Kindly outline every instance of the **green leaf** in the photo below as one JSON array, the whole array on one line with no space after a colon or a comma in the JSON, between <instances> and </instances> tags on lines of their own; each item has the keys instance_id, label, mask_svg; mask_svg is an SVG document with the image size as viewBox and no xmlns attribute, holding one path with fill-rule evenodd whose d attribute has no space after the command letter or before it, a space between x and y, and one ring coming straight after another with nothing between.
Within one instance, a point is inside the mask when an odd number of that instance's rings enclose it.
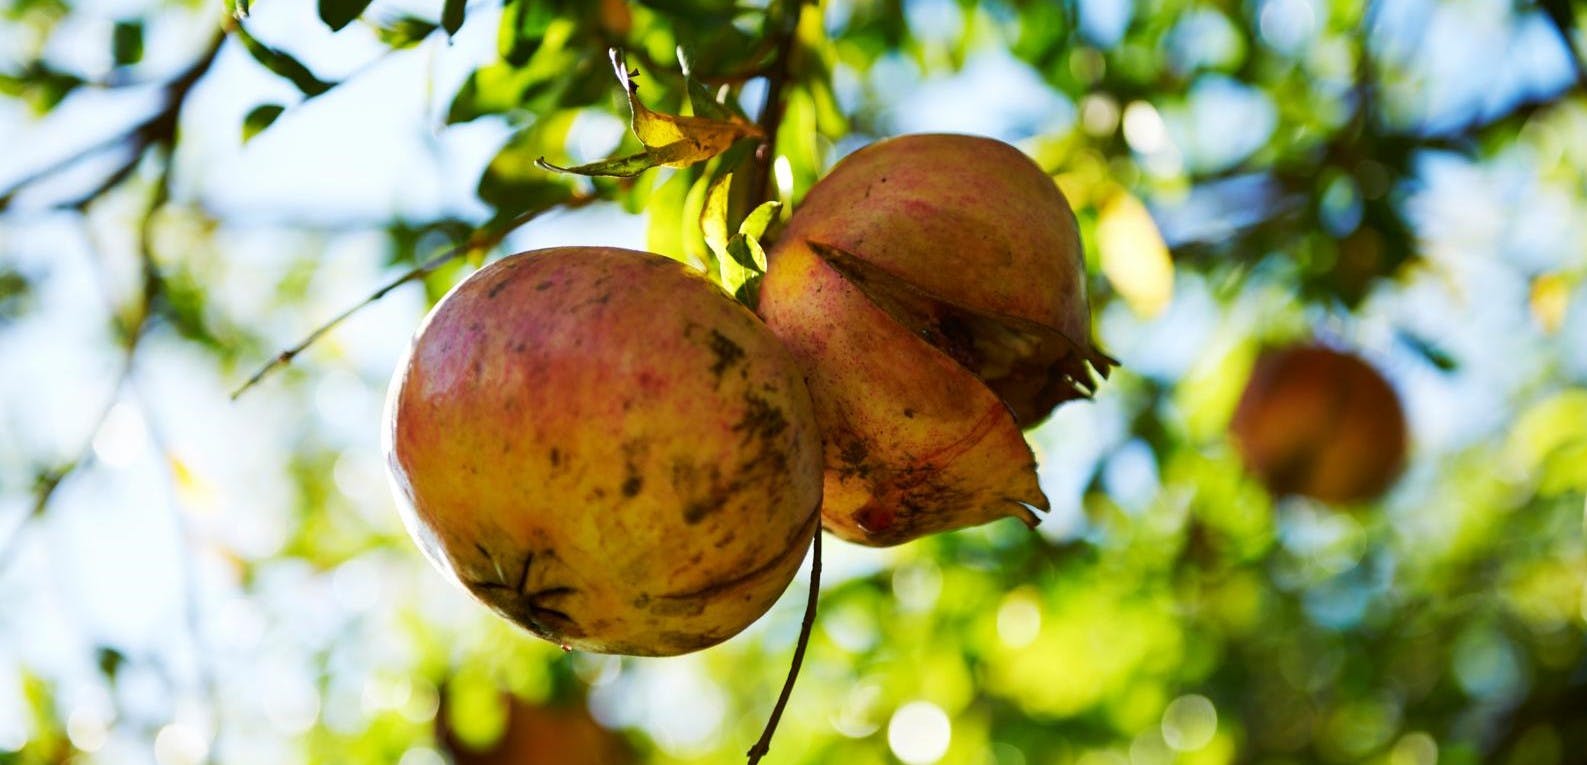
<instances>
[{"instance_id":1,"label":"green leaf","mask_svg":"<svg viewBox=\"0 0 1587 765\"><path fill-rule=\"evenodd\" d=\"M565 144L567 132L576 118L576 112L564 111L545 115L533 125L510 139L489 163L482 175L477 189L480 198L506 215L512 215L524 210L543 208L564 201L572 192L563 180L547 174L544 169L537 166L536 159L547 147L557 147Z\"/></svg>"},{"instance_id":2,"label":"green leaf","mask_svg":"<svg viewBox=\"0 0 1587 765\"><path fill-rule=\"evenodd\" d=\"M10 321L20 317L32 309L33 288L27 277L22 273L12 269L0 270L0 328Z\"/></svg>"},{"instance_id":3,"label":"green leaf","mask_svg":"<svg viewBox=\"0 0 1587 765\"><path fill-rule=\"evenodd\" d=\"M748 214L740 225L738 230L740 234L755 238L763 237L770 224L775 218L782 204L774 199L763 203L758 206Z\"/></svg>"},{"instance_id":4,"label":"green leaf","mask_svg":"<svg viewBox=\"0 0 1587 765\"><path fill-rule=\"evenodd\" d=\"M290 81L309 98L319 95L334 87L335 83L319 79L304 65L291 55L264 44L252 36L240 24L234 27L233 33L253 58L271 72Z\"/></svg>"},{"instance_id":5,"label":"green leaf","mask_svg":"<svg viewBox=\"0 0 1587 765\"><path fill-rule=\"evenodd\" d=\"M736 300L747 307L752 311L758 311L758 298L763 275L756 273L749 277L732 292Z\"/></svg>"},{"instance_id":6,"label":"green leaf","mask_svg":"<svg viewBox=\"0 0 1587 765\"><path fill-rule=\"evenodd\" d=\"M695 116L718 120L728 121L736 119L743 119L743 115L718 100L705 85L694 77L691 64L686 52L682 46L677 46L676 53L685 81L686 91Z\"/></svg>"},{"instance_id":7,"label":"green leaf","mask_svg":"<svg viewBox=\"0 0 1587 765\"><path fill-rule=\"evenodd\" d=\"M549 162L542 158L535 160L538 166L549 171L589 176L629 177L654 167L674 164L681 157L689 156L694 148L685 141L652 150L648 149L635 154L572 167L562 167Z\"/></svg>"},{"instance_id":8,"label":"green leaf","mask_svg":"<svg viewBox=\"0 0 1587 765\"><path fill-rule=\"evenodd\" d=\"M449 38L455 35L464 23L466 0L445 0L441 15L441 26L446 32Z\"/></svg>"},{"instance_id":9,"label":"green leaf","mask_svg":"<svg viewBox=\"0 0 1587 765\"><path fill-rule=\"evenodd\" d=\"M383 43L394 49L408 48L421 42L438 28L438 24L413 16L401 16L377 27L377 35Z\"/></svg>"},{"instance_id":10,"label":"green leaf","mask_svg":"<svg viewBox=\"0 0 1587 765\"><path fill-rule=\"evenodd\" d=\"M470 74L454 97L448 113L447 123L454 124L470 121L484 115L502 113L517 107L525 90L532 82L531 76L525 71L498 63L480 68Z\"/></svg>"},{"instance_id":11,"label":"green leaf","mask_svg":"<svg viewBox=\"0 0 1587 765\"><path fill-rule=\"evenodd\" d=\"M1440 371L1448 373L1458 369L1459 363L1446 351L1424 338L1405 331L1400 331L1396 333L1400 340Z\"/></svg>"},{"instance_id":12,"label":"green leaf","mask_svg":"<svg viewBox=\"0 0 1587 765\"><path fill-rule=\"evenodd\" d=\"M144 26L141 20L135 21L119 21L114 24L112 36L112 56L115 66L120 67L134 64L142 59L144 51Z\"/></svg>"},{"instance_id":13,"label":"green leaf","mask_svg":"<svg viewBox=\"0 0 1587 765\"><path fill-rule=\"evenodd\" d=\"M242 129L242 141L245 143L270 126L283 112L285 107L277 104L265 104L254 108L244 118Z\"/></svg>"},{"instance_id":14,"label":"green leaf","mask_svg":"<svg viewBox=\"0 0 1587 765\"><path fill-rule=\"evenodd\" d=\"M763 273L766 269L766 258L765 253L757 238L741 234L736 234L729 239L725 249L728 255L734 262L748 270L758 273Z\"/></svg>"},{"instance_id":15,"label":"green leaf","mask_svg":"<svg viewBox=\"0 0 1587 765\"><path fill-rule=\"evenodd\" d=\"M17 97L26 101L35 114L44 114L51 110L84 82L81 78L67 72L56 70L35 61L19 74L13 75L0 72L0 94Z\"/></svg>"},{"instance_id":16,"label":"green leaf","mask_svg":"<svg viewBox=\"0 0 1587 765\"><path fill-rule=\"evenodd\" d=\"M96 649L97 662L101 675L112 684L116 681L121 668L125 665L127 657L121 651L109 646L101 646Z\"/></svg>"},{"instance_id":17,"label":"green leaf","mask_svg":"<svg viewBox=\"0 0 1587 765\"><path fill-rule=\"evenodd\" d=\"M561 13L563 3L556 0L509 0L503 12L498 42L500 58L515 66L523 66L538 49L544 40L551 25Z\"/></svg>"},{"instance_id":18,"label":"green leaf","mask_svg":"<svg viewBox=\"0 0 1587 765\"><path fill-rule=\"evenodd\" d=\"M319 0L318 7L320 19L333 31L339 31L361 15L370 4L371 0Z\"/></svg>"},{"instance_id":19,"label":"green leaf","mask_svg":"<svg viewBox=\"0 0 1587 765\"><path fill-rule=\"evenodd\" d=\"M679 223L682 219L687 196L693 181L691 169L667 174L658 174L658 177L665 177L650 196L645 209L648 218L646 244L646 249L683 262L688 262L682 235L682 227Z\"/></svg>"}]
</instances>

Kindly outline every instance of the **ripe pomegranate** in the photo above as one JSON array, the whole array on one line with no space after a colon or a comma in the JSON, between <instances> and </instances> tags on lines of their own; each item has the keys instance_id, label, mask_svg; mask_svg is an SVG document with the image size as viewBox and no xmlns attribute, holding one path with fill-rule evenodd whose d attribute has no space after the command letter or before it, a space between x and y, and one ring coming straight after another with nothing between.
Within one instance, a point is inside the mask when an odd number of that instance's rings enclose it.
<instances>
[{"instance_id":1,"label":"ripe pomegranate","mask_svg":"<svg viewBox=\"0 0 1587 765\"><path fill-rule=\"evenodd\" d=\"M739 632L766 611L792 578L815 532L821 480L820 444L805 384L793 359L752 313L681 264L653 254L608 248L565 247L512 255L468 277L443 299L425 320L393 382L385 425L391 474L407 502L404 523L431 560L492 609L541 637L580 650L639 655L673 655L710 646Z\"/></svg>"},{"instance_id":2,"label":"ripe pomegranate","mask_svg":"<svg viewBox=\"0 0 1587 765\"><path fill-rule=\"evenodd\" d=\"M500 701L507 707L505 730L495 743L485 749L477 749L461 738L450 723L455 712L444 703L447 694L442 690L443 704L436 716L436 739L454 765L521 765L527 763L557 763L561 765L624 765L637 761L634 749L621 735L603 727L591 715L581 695L555 703L529 703L504 692Z\"/></svg>"},{"instance_id":3,"label":"ripe pomegranate","mask_svg":"<svg viewBox=\"0 0 1587 765\"><path fill-rule=\"evenodd\" d=\"M805 197L771 251L759 301L761 314L806 370L825 446L824 524L839 536L866 544L889 545L1010 515L1034 525L1033 507L1045 510L1048 504L1037 483L1034 458L1020 431L1043 420L1059 403L1094 391L1093 369L1105 376L1114 362L1091 345L1082 251L1072 210L1052 179L1019 150L995 140L961 135L911 135L873 143L842 160Z\"/></svg>"},{"instance_id":4,"label":"ripe pomegranate","mask_svg":"<svg viewBox=\"0 0 1587 765\"><path fill-rule=\"evenodd\" d=\"M1234 442L1247 468L1276 495L1305 495L1328 503L1347 504L1373 499L1385 491L1402 468L1407 448L1407 428L1400 401L1389 383L1371 366L1355 356L1315 345L1300 345L1261 353L1239 402L1231 427Z\"/></svg>"}]
</instances>

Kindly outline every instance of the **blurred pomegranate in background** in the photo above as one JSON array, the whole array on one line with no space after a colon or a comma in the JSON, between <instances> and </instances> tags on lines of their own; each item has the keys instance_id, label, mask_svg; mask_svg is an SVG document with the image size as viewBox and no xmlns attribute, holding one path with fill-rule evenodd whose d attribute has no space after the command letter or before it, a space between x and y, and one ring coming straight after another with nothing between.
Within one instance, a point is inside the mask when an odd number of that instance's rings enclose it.
<instances>
[{"instance_id":1,"label":"blurred pomegranate in background","mask_svg":"<svg viewBox=\"0 0 1587 765\"><path fill-rule=\"evenodd\" d=\"M1402 470L1407 450L1407 427L1400 400L1386 379L1374 368L1354 355L1315 345L1301 345L1266 351L1259 357L1239 403L1231 425L1232 436L1246 467L1276 495L1302 495L1333 504L1351 504L1378 498Z\"/></svg>"},{"instance_id":2,"label":"blurred pomegranate in background","mask_svg":"<svg viewBox=\"0 0 1587 765\"><path fill-rule=\"evenodd\" d=\"M625 765L637 760L631 745L621 735L600 725L591 715L581 694L560 702L532 703L504 693L500 702L506 706L506 723L500 736L492 745L478 749L462 738L454 728L451 716L455 710L443 704L436 717L438 747L448 754L453 765Z\"/></svg>"}]
</instances>

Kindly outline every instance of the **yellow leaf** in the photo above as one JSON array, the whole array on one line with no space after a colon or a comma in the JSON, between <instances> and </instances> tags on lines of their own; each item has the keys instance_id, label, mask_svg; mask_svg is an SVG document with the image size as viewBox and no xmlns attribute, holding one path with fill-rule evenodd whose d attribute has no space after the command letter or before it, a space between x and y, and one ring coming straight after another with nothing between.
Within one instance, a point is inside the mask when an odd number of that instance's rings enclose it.
<instances>
[{"instance_id":1,"label":"yellow leaf","mask_svg":"<svg viewBox=\"0 0 1587 765\"><path fill-rule=\"evenodd\" d=\"M1562 325L1569 306L1571 285L1565 275L1557 273L1540 275L1532 282L1530 296L1530 307L1533 318L1545 333L1550 334L1557 332Z\"/></svg>"},{"instance_id":2,"label":"yellow leaf","mask_svg":"<svg viewBox=\"0 0 1587 765\"><path fill-rule=\"evenodd\" d=\"M196 512L209 512L213 510L213 490L179 457L172 452L166 455L173 484L177 494L186 507Z\"/></svg>"},{"instance_id":3,"label":"yellow leaf","mask_svg":"<svg viewBox=\"0 0 1587 765\"><path fill-rule=\"evenodd\" d=\"M1146 318L1155 317L1165 309L1172 299L1174 268L1168 249L1149 212L1141 201L1127 192L1121 192L1113 197L1100 211L1097 232L1101 270L1135 313Z\"/></svg>"},{"instance_id":4,"label":"yellow leaf","mask_svg":"<svg viewBox=\"0 0 1587 765\"><path fill-rule=\"evenodd\" d=\"M634 134L647 149L654 151L665 147L670 150L665 162L658 163L672 167L683 167L709 159L725 151L738 139L763 135L758 126L736 117L729 120L718 120L699 117L662 114L649 109L637 97L637 84L633 82L619 51L613 49L610 55L619 80L624 87L632 114L631 127Z\"/></svg>"},{"instance_id":5,"label":"yellow leaf","mask_svg":"<svg viewBox=\"0 0 1587 765\"><path fill-rule=\"evenodd\" d=\"M727 173L709 184L700 220L701 229L705 242L718 259L726 259L729 234L727 222L729 195L733 174Z\"/></svg>"}]
</instances>

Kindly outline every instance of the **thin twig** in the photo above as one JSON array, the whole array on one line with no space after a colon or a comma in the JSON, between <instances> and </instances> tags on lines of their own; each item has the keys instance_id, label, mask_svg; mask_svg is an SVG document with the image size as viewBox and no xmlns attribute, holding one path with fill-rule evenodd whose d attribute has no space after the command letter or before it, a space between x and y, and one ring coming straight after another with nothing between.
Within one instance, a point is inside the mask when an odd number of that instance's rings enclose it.
<instances>
[{"instance_id":1,"label":"thin twig","mask_svg":"<svg viewBox=\"0 0 1587 765\"><path fill-rule=\"evenodd\" d=\"M89 145L18 179L6 190L0 193L0 212L5 211L18 194L30 186L93 156L129 143L128 160L92 189L90 193L75 200L68 206L80 209L130 175L145 151L156 146L173 147L179 115L188 95L213 65L226 39L225 33L217 35L197 60L165 85L161 108L147 118L136 122L125 130Z\"/></svg>"},{"instance_id":2,"label":"thin twig","mask_svg":"<svg viewBox=\"0 0 1587 765\"><path fill-rule=\"evenodd\" d=\"M362 300L337 314L313 330L298 343L280 352L231 393L231 400L236 400L272 372L291 363L295 358L336 327L362 309L378 301L398 287L426 276L447 263L469 252L489 249L499 244L508 234L544 213L558 209L576 209L599 199L596 193L581 193L555 205L526 211L495 227L488 226L479 230L466 241L445 250L383 285Z\"/></svg>"},{"instance_id":3,"label":"thin twig","mask_svg":"<svg viewBox=\"0 0 1587 765\"><path fill-rule=\"evenodd\" d=\"M28 524L33 520L44 515L58 491L70 478L93 461L93 442L120 398L120 394L130 373L132 358L130 353L125 356L123 367L104 405L95 418L84 441L75 456L68 462L40 475L34 493L34 501L28 513L18 521L16 525L4 539L0 539L0 572L4 572L21 546L20 542Z\"/></svg>"},{"instance_id":4,"label":"thin twig","mask_svg":"<svg viewBox=\"0 0 1587 765\"><path fill-rule=\"evenodd\" d=\"M820 586L822 529L818 517L812 548L812 562L808 598L799 636L788 674L780 694L761 736L747 752L749 765L756 765L769 751L771 741L790 696L801 667L813 627L817 610Z\"/></svg>"},{"instance_id":5,"label":"thin twig","mask_svg":"<svg viewBox=\"0 0 1587 765\"><path fill-rule=\"evenodd\" d=\"M37 486L33 492L33 507L0 542L0 573L6 570L13 556L21 546L21 537L30 521L45 514L59 489L73 476L94 461L94 439L103 428L121 398L121 392L132 377L132 367L149 313L154 296L148 286L148 273L144 273L144 287L141 293L136 324L129 328L122 341L121 370L117 371L116 381L83 441L83 445L70 461L39 476ZM111 314L116 310L116 306L105 306ZM149 214L153 215L155 206L150 207ZM95 246L89 235L89 247Z\"/></svg>"}]
</instances>

